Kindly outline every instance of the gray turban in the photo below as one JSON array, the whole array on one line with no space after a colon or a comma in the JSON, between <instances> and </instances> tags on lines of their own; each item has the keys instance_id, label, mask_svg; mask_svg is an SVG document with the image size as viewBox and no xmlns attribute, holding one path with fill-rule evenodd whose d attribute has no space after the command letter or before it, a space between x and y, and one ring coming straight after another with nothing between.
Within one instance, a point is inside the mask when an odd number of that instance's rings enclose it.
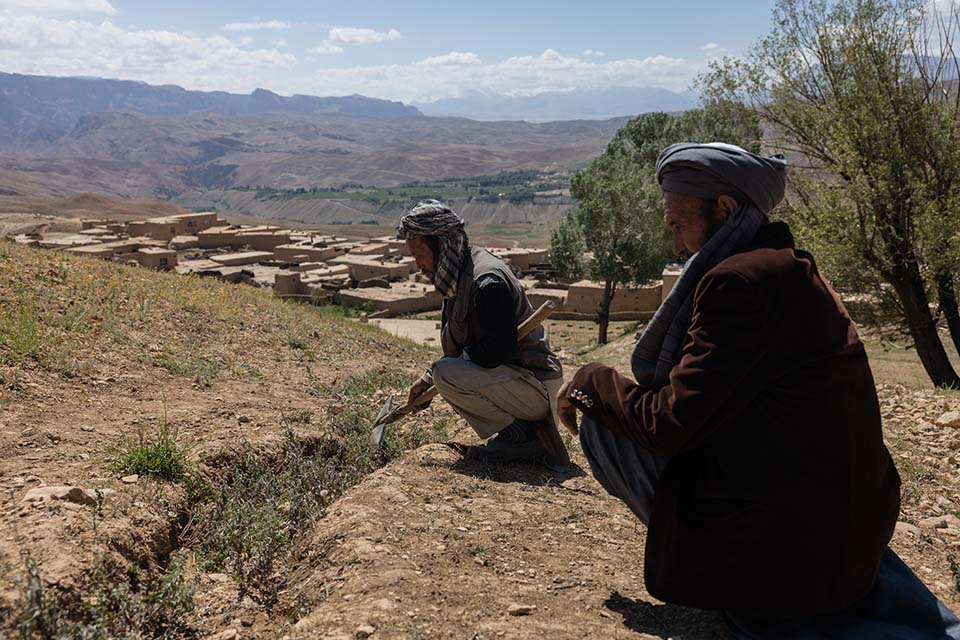
<instances>
[{"instance_id":1,"label":"gray turban","mask_svg":"<svg viewBox=\"0 0 960 640\"><path fill-rule=\"evenodd\" d=\"M397 230L399 239L408 240L427 237L437 237L440 246L439 255L435 256L436 266L432 280L437 289L443 297L449 299L455 297L461 267L467 252L467 237L464 230L465 223L462 218L446 205L436 200L430 199L420 202L411 209L409 213L401 217Z\"/></svg>"},{"instance_id":2,"label":"gray turban","mask_svg":"<svg viewBox=\"0 0 960 640\"><path fill-rule=\"evenodd\" d=\"M783 198L785 192L787 163L782 156L765 157L751 153L737 146L724 143L679 143L667 147L659 156L656 167L657 178L663 190L714 200L722 195L730 195L740 204L750 202L765 214L769 214Z\"/></svg>"}]
</instances>

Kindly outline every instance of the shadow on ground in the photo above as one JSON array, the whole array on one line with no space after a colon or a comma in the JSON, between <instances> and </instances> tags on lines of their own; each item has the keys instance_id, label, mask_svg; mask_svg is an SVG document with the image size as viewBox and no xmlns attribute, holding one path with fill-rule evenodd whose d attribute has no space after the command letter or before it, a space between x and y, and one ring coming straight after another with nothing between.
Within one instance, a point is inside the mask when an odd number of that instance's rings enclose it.
<instances>
[{"instance_id":1,"label":"shadow on ground","mask_svg":"<svg viewBox=\"0 0 960 640\"><path fill-rule=\"evenodd\" d=\"M445 445L462 456L447 467L451 470L466 476L503 483L521 483L539 487L551 487L562 490L593 495L593 492L584 489L564 486L563 483L571 479L583 477L587 475L583 468L571 461L568 471L561 473L554 472L538 464L520 462L502 463L490 463L464 458L466 446L459 443L452 442Z\"/></svg>"},{"instance_id":2,"label":"shadow on ground","mask_svg":"<svg viewBox=\"0 0 960 640\"><path fill-rule=\"evenodd\" d=\"M635 632L645 634L665 640L727 640L732 637L719 614L714 612L687 608L669 604L656 604L642 600L632 599L614 591L603 604L608 610L622 616L624 626Z\"/></svg>"}]
</instances>

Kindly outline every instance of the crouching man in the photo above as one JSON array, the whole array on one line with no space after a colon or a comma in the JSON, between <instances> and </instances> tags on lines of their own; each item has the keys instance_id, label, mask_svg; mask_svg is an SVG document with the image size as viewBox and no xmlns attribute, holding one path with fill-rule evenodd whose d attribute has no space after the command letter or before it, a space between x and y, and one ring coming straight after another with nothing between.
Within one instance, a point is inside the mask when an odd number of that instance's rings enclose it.
<instances>
[{"instance_id":1,"label":"crouching man","mask_svg":"<svg viewBox=\"0 0 960 640\"><path fill-rule=\"evenodd\" d=\"M960 623L887 546L899 515L899 476L883 441L877 393L865 350L844 307L809 253L796 249L788 226L767 217L785 193L785 165L781 159L761 157L727 144L681 144L668 147L658 160L657 177L663 190L664 222L672 230L676 254L688 257L683 274L641 336L631 359L634 381L599 363L583 367L561 391L559 413L566 427L577 433L575 408L584 414L579 430L581 445L598 481L648 525L644 577L650 593L663 601L725 612L736 638L782 640L848 639L960 640Z\"/></svg>"},{"instance_id":2,"label":"crouching man","mask_svg":"<svg viewBox=\"0 0 960 640\"><path fill-rule=\"evenodd\" d=\"M397 236L406 241L419 270L429 278L443 298L441 340L444 357L437 361L410 390L408 402L412 402L433 384L440 394L486 443L466 448L467 457L493 462L540 461L553 470L565 470L569 461L565 451L548 455L537 430L552 429L556 441L555 401L562 382L562 365L550 347L542 326L517 342L517 327L534 312L515 274L501 261L483 248L469 246L462 219L447 206L435 200L424 200L401 218Z\"/></svg>"}]
</instances>

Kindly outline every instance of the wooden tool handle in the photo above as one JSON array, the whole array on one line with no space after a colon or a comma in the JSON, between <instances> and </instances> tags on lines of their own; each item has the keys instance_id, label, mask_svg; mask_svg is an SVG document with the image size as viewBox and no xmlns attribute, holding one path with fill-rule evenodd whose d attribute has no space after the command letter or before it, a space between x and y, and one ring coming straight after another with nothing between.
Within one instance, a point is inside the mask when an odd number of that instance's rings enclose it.
<instances>
[{"instance_id":1,"label":"wooden tool handle","mask_svg":"<svg viewBox=\"0 0 960 640\"><path fill-rule=\"evenodd\" d=\"M547 300L530 316L519 325L517 329L517 340L518 342L526 337L537 328L541 326L544 321L550 316L555 309L555 305L553 301Z\"/></svg>"},{"instance_id":2,"label":"wooden tool handle","mask_svg":"<svg viewBox=\"0 0 960 640\"><path fill-rule=\"evenodd\" d=\"M518 342L529 335L533 331L540 326L551 315L555 308L553 301L547 300L531 315L518 326L517 331L517 338ZM422 406L426 405L438 395L439 391L435 386L431 386L410 403L405 405L396 410L398 415L405 415Z\"/></svg>"}]
</instances>

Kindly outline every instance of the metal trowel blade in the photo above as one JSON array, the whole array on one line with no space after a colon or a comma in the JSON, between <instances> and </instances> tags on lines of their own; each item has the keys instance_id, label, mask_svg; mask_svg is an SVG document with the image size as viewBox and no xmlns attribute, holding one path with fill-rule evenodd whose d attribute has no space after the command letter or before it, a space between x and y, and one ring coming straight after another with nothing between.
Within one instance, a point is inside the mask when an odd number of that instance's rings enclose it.
<instances>
[{"instance_id":1,"label":"metal trowel blade","mask_svg":"<svg viewBox=\"0 0 960 640\"><path fill-rule=\"evenodd\" d=\"M387 400L381 408L379 413L373 430L370 437L371 446L377 447L381 446L385 433L386 424L382 421L393 412L393 395L390 395Z\"/></svg>"}]
</instances>

